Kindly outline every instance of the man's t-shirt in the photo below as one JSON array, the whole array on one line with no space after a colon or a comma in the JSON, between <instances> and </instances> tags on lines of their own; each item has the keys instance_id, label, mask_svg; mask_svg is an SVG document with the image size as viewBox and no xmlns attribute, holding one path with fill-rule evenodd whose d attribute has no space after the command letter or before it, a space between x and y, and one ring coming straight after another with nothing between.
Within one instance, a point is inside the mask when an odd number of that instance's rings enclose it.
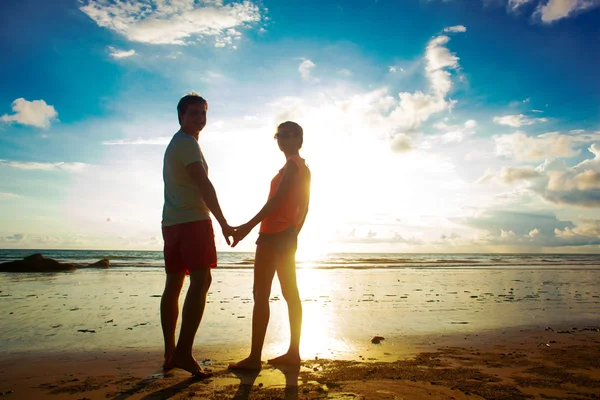
<instances>
[{"instance_id":1,"label":"man's t-shirt","mask_svg":"<svg viewBox=\"0 0 600 400\"><path fill-rule=\"evenodd\" d=\"M170 226L193 221L205 220L210 218L210 212L196 183L193 182L186 169L188 165L194 162L200 162L204 169L208 174L208 167L197 141L191 136L180 130L174 135L165 152L163 168L164 194L164 204L162 218L162 226Z\"/></svg>"}]
</instances>

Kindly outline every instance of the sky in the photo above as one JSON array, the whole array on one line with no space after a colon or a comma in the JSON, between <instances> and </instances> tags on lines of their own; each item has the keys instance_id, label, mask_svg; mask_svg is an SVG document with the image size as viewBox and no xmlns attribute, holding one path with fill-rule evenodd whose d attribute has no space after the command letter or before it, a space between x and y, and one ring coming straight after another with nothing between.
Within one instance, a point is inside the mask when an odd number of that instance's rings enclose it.
<instances>
[{"instance_id":1,"label":"sky","mask_svg":"<svg viewBox=\"0 0 600 400\"><path fill-rule=\"evenodd\" d=\"M306 255L330 252L507 252L600 253L600 0L356 0L352 1L92 0L25 0L0 3L0 80L0 248L162 250L161 219L163 200L162 161L167 142L178 129L176 106L181 97L194 90L209 101L208 122L199 139L224 215L232 226L244 223L256 214L267 199L270 180L286 161L272 137L279 123L293 119L305 128L302 154L312 171L312 196L308 218L300 236L299 253ZM257 229L235 249L253 252ZM217 250L229 249L217 230Z\"/></svg>"}]
</instances>

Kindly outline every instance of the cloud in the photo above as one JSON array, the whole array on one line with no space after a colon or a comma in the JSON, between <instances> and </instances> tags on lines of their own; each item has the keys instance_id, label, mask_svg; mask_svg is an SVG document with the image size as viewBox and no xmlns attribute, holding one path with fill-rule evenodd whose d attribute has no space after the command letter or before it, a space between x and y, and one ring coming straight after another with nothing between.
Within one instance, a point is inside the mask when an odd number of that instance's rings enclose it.
<instances>
[{"instance_id":1,"label":"cloud","mask_svg":"<svg viewBox=\"0 0 600 400\"><path fill-rule=\"evenodd\" d=\"M446 132L442 134L434 136L433 139L440 139L444 143L458 143L462 142L467 138L474 135L476 132L475 127L476 129L477 124L475 120L467 120L464 124L456 125L447 125L444 123L438 123L434 125L434 129L435 128Z\"/></svg>"},{"instance_id":2,"label":"cloud","mask_svg":"<svg viewBox=\"0 0 600 400\"><path fill-rule=\"evenodd\" d=\"M395 134L405 135L410 132L414 132L424 121L428 120L431 115L451 108L456 101L447 101L446 97L450 92L452 85L450 74L446 69L457 69L459 58L445 46L450 40L449 36L441 35L430 40L425 50L425 73L430 85L430 93L425 93L421 91L399 93L400 102L391 112L389 118L395 126ZM394 149L404 150L407 146L398 146L398 142L393 140L392 145ZM405 143L405 139L401 136L400 144Z\"/></svg>"},{"instance_id":3,"label":"cloud","mask_svg":"<svg viewBox=\"0 0 600 400\"><path fill-rule=\"evenodd\" d=\"M532 167L503 167L500 173L500 179L506 183L511 184L518 181L527 180L540 177L541 176L540 172L536 170Z\"/></svg>"},{"instance_id":4,"label":"cloud","mask_svg":"<svg viewBox=\"0 0 600 400\"><path fill-rule=\"evenodd\" d=\"M306 59L299 65L298 70L301 76L304 80L308 82L315 83L319 81L319 80L311 75L312 70L313 70L316 65L311 60L307 59Z\"/></svg>"},{"instance_id":5,"label":"cloud","mask_svg":"<svg viewBox=\"0 0 600 400\"><path fill-rule=\"evenodd\" d=\"M532 1L533 0L508 0L508 7L513 11L515 11L520 7Z\"/></svg>"},{"instance_id":6,"label":"cloud","mask_svg":"<svg viewBox=\"0 0 600 400\"><path fill-rule=\"evenodd\" d=\"M57 170L61 170L71 172L80 172L89 166L89 164L77 162L67 162L47 163L29 162L15 161L11 161L0 159L0 166L6 166L20 169L29 170L42 170L46 171Z\"/></svg>"},{"instance_id":7,"label":"cloud","mask_svg":"<svg viewBox=\"0 0 600 400\"><path fill-rule=\"evenodd\" d=\"M542 22L550 23L585 11L600 6L600 0L549 0L546 4L541 3L539 4L534 15L539 16Z\"/></svg>"},{"instance_id":8,"label":"cloud","mask_svg":"<svg viewBox=\"0 0 600 400\"><path fill-rule=\"evenodd\" d=\"M496 116L493 118L493 122L503 125L507 125L513 127L519 127L525 125L531 125L537 123L543 123L549 120L546 118L530 118L522 114L514 115Z\"/></svg>"},{"instance_id":9,"label":"cloud","mask_svg":"<svg viewBox=\"0 0 600 400\"><path fill-rule=\"evenodd\" d=\"M457 33L462 32L466 32L466 27L462 25L458 25L454 26L448 27L444 29L444 32Z\"/></svg>"},{"instance_id":10,"label":"cloud","mask_svg":"<svg viewBox=\"0 0 600 400\"><path fill-rule=\"evenodd\" d=\"M546 161L535 169L530 167L504 167L500 174L500 179L505 183L511 184L521 181L526 181L530 184L526 188L551 203L584 207L600 207L600 148L594 143L588 149L595 157L587 159L572 167L567 167L563 160ZM479 183L488 182L495 176L487 170L485 175L480 179Z\"/></svg>"},{"instance_id":11,"label":"cloud","mask_svg":"<svg viewBox=\"0 0 600 400\"><path fill-rule=\"evenodd\" d=\"M539 187L536 189L545 199L558 204L568 204L586 207L596 207L600 206L600 149L596 144L592 144L588 150L595 156L591 159L585 160L573 167L563 169L557 168L550 170L546 172L548 178L547 183L544 187Z\"/></svg>"},{"instance_id":12,"label":"cloud","mask_svg":"<svg viewBox=\"0 0 600 400\"><path fill-rule=\"evenodd\" d=\"M136 139L129 139L106 141L102 142L103 145L167 145L173 137L165 137L147 138L143 138L139 137Z\"/></svg>"},{"instance_id":13,"label":"cloud","mask_svg":"<svg viewBox=\"0 0 600 400\"><path fill-rule=\"evenodd\" d=\"M12 235L8 236L0 237L0 242L18 243L22 243L26 241L27 239L27 234L23 233L19 233Z\"/></svg>"},{"instance_id":14,"label":"cloud","mask_svg":"<svg viewBox=\"0 0 600 400\"><path fill-rule=\"evenodd\" d=\"M457 220L460 223L472 227L485 230L494 236L504 238L529 236L531 231L537 229L539 233L550 236L554 235L555 229L573 228L575 225L570 221L559 221L556 216L550 212L520 212L504 210L487 210L478 215Z\"/></svg>"},{"instance_id":15,"label":"cloud","mask_svg":"<svg viewBox=\"0 0 600 400\"><path fill-rule=\"evenodd\" d=\"M404 152L409 151L413 149L412 140L408 135L401 133L396 133L392 139L391 143L391 147L394 151L399 152Z\"/></svg>"},{"instance_id":16,"label":"cloud","mask_svg":"<svg viewBox=\"0 0 600 400\"><path fill-rule=\"evenodd\" d=\"M0 192L0 200L3 199L9 198L13 198L20 197L19 195L12 193L4 192Z\"/></svg>"},{"instance_id":17,"label":"cloud","mask_svg":"<svg viewBox=\"0 0 600 400\"><path fill-rule=\"evenodd\" d=\"M110 51L110 56L117 59L130 57L136 54L135 50L132 49L127 51L123 50L119 50L112 46L108 46L108 47Z\"/></svg>"},{"instance_id":18,"label":"cloud","mask_svg":"<svg viewBox=\"0 0 600 400\"><path fill-rule=\"evenodd\" d=\"M12 104L13 115L6 114L0 117L0 121L7 122L15 122L19 124L33 126L40 128L48 128L53 120L57 118L58 114L53 106L49 105L43 100L28 101L23 98L17 98Z\"/></svg>"},{"instance_id":19,"label":"cloud","mask_svg":"<svg viewBox=\"0 0 600 400\"><path fill-rule=\"evenodd\" d=\"M371 230L367 232L366 236L361 237L356 235L356 229L351 230L346 237L341 239L342 243L363 244L405 244L415 246L423 245L425 243L421 240L416 238L406 238L396 232L391 236L384 236L378 237L377 232L371 231Z\"/></svg>"},{"instance_id":20,"label":"cloud","mask_svg":"<svg viewBox=\"0 0 600 400\"><path fill-rule=\"evenodd\" d=\"M571 135L564 135L554 132L547 133L533 137L528 136L522 132L518 131L512 134L502 135L493 137L495 144L495 154L501 156L514 159L518 161L529 162L542 161L540 160L566 157L572 157L579 153L572 148L576 141Z\"/></svg>"},{"instance_id":21,"label":"cloud","mask_svg":"<svg viewBox=\"0 0 600 400\"><path fill-rule=\"evenodd\" d=\"M353 75L351 71L345 68L338 71L339 74L347 77L351 77Z\"/></svg>"},{"instance_id":22,"label":"cloud","mask_svg":"<svg viewBox=\"0 0 600 400\"><path fill-rule=\"evenodd\" d=\"M218 44L231 44L231 39L237 35L235 28L242 27L258 22L261 18L259 7L249 1L235 2L224 4L222 0L209 0L198 2L191 0L168 1L156 0L137 1L133 0L125 0L114 3L102 0L84 0L80 10L89 16L97 25L114 31L131 41L152 44L168 44L183 45L191 42L193 38L213 37ZM233 36L232 29L236 32Z\"/></svg>"}]
</instances>

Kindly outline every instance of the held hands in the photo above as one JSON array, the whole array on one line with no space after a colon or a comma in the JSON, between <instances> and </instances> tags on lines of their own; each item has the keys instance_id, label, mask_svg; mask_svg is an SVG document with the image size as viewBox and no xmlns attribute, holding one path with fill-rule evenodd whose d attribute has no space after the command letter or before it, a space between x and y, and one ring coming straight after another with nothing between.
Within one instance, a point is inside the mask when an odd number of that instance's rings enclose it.
<instances>
[{"instance_id":1,"label":"held hands","mask_svg":"<svg viewBox=\"0 0 600 400\"><path fill-rule=\"evenodd\" d=\"M235 231L233 235L233 242L231 246L231 247L235 247L238 243L246 237L254 227L247 223L246 223L235 228Z\"/></svg>"},{"instance_id":2,"label":"held hands","mask_svg":"<svg viewBox=\"0 0 600 400\"><path fill-rule=\"evenodd\" d=\"M254 227L247 223L236 227L231 227L230 225L226 224L222 226L222 232L225 239L229 246L234 247L242 240L247 236Z\"/></svg>"},{"instance_id":3,"label":"held hands","mask_svg":"<svg viewBox=\"0 0 600 400\"><path fill-rule=\"evenodd\" d=\"M231 241L230 237L234 237L235 231L235 229L227 224L225 223L226 224L222 225L222 232L227 244L230 245L231 245Z\"/></svg>"}]
</instances>

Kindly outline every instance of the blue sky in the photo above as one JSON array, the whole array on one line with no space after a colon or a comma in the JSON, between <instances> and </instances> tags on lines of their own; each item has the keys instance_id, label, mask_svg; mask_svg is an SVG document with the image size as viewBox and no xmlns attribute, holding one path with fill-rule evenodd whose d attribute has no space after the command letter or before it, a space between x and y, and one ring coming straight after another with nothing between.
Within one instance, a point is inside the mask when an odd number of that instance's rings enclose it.
<instances>
[{"instance_id":1,"label":"blue sky","mask_svg":"<svg viewBox=\"0 0 600 400\"><path fill-rule=\"evenodd\" d=\"M305 127L304 153L314 174L312 209L302 239L306 253L332 251L462 252L467 251L598 252L600 248L600 81L597 70L600 60L600 0L303 1L112 1L32 0L0 4L0 50L5 57L0 69L3 84L0 99L0 248L84 248L161 249L160 218L162 203L162 155L169 138L178 128L175 107L179 98L193 89L209 100L209 122L200 139L226 216L232 224L241 224L254 215L265 199L269 181L283 161L271 138L277 124L291 118ZM240 249L253 250L251 238ZM219 237L219 250L227 249Z\"/></svg>"}]
</instances>

